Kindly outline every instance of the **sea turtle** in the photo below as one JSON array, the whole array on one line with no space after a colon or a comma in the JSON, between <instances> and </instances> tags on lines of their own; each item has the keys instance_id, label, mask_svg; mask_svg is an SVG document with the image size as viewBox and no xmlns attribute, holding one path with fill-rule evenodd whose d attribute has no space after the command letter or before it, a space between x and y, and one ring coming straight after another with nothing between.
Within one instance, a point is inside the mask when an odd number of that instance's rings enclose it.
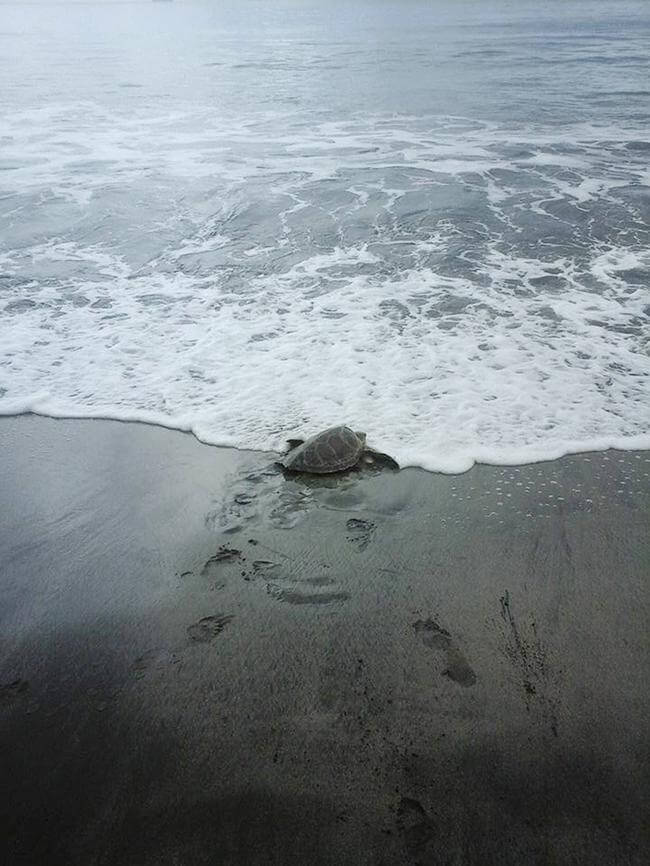
<instances>
[{"instance_id":1,"label":"sea turtle","mask_svg":"<svg viewBox=\"0 0 650 866\"><path fill-rule=\"evenodd\" d=\"M399 470L398 464L389 456L366 447L366 434L354 431L346 426L335 426L319 433L306 440L298 439L288 440L289 450L280 463L283 468L290 472L316 474L324 474L340 472L365 464L380 464Z\"/></svg>"}]
</instances>

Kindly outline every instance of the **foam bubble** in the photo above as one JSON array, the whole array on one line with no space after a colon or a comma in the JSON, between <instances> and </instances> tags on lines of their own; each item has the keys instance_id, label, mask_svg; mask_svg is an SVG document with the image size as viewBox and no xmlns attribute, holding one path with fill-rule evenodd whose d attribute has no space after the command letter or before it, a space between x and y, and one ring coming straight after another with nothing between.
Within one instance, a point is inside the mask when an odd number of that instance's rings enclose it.
<instances>
[{"instance_id":1,"label":"foam bubble","mask_svg":"<svg viewBox=\"0 0 650 866\"><path fill-rule=\"evenodd\" d=\"M275 451L286 438L342 422L367 431L370 440L403 463L449 472L465 471L475 461L509 464L547 459L594 448L650 447L650 360L645 277L650 271L642 206L632 193L647 173L642 156L622 146L641 131L584 127L518 130L457 118L418 119L368 116L357 121L278 129L277 119L242 120L220 130L202 113L135 120L92 107L77 130L69 109L51 106L37 117L44 134L37 140L26 133L35 120L29 112L13 117L10 156L18 166L6 176L4 207L29 214L39 200L39 221L13 220L0 253L0 411L139 420L192 431L206 442Z\"/></svg>"}]
</instances>

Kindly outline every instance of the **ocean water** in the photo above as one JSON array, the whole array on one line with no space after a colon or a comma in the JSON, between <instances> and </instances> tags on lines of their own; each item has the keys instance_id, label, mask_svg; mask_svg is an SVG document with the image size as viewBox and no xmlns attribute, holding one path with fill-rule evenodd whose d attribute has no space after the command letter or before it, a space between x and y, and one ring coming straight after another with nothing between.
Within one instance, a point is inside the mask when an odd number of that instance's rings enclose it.
<instances>
[{"instance_id":1,"label":"ocean water","mask_svg":"<svg viewBox=\"0 0 650 866\"><path fill-rule=\"evenodd\" d=\"M208 443L277 450L288 437L347 422L401 462L441 471L463 471L475 462L522 463L595 448L650 448L650 3L615 0L456 2L452 0L303 0L199 2L0 3L0 412L144 420L194 432Z\"/></svg>"}]
</instances>

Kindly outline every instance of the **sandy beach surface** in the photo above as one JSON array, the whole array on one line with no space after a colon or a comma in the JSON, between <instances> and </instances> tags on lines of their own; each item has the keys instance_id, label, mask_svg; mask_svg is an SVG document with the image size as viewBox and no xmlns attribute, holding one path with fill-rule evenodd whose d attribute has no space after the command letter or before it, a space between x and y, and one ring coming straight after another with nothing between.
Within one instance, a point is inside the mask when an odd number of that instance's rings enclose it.
<instances>
[{"instance_id":1,"label":"sandy beach surface","mask_svg":"<svg viewBox=\"0 0 650 866\"><path fill-rule=\"evenodd\" d=\"M285 479L272 465L273 456L204 446L189 435L142 425L103 421L66 421L26 416L0 419L0 861L12 865L188 866L463 864L639 864L648 862L650 800L648 664L650 452L600 452L522 467L477 466L462 476L433 475L413 469L315 481Z\"/></svg>"}]
</instances>

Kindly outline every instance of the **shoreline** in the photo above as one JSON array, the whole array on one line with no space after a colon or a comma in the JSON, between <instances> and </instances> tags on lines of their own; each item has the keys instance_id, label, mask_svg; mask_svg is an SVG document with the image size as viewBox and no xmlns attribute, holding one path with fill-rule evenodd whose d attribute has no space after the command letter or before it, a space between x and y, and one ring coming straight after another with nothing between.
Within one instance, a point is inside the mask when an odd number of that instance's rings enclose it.
<instances>
[{"instance_id":1,"label":"shoreline","mask_svg":"<svg viewBox=\"0 0 650 866\"><path fill-rule=\"evenodd\" d=\"M460 475L467 473L475 466L520 467L552 462L566 457L610 451L619 451L623 453L641 451L650 451L650 433L623 437L597 437L581 443L557 443L549 450L527 446L519 446L509 450L515 457L491 459L486 452L480 456L468 457L460 469L429 468L424 461L412 463L400 463L400 469L419 469L431 474ZM40 411L33 408L22 409L13 407L7 410L0 408L0 418L16 418L27 416L65 421L101 421L125 424L138 424L191 435L202 445L223 449L231 449L240 453L271 454L282 454L281 450L253 448L227 443L212 441L195 430L193 424L166 418L158 413L131 413L121 418L108 415L103 412L78 414L66 412ZM294 431L287 429L287 441L292 434L311 435L314 431Z\"/></svg>"},{"instance_id":2,"label":"shoreline","mask_svg":"<svg viewBox=\"0 0 650 866\"><path fill-rule=\"evenodd\" d=\"M478 465L463 475L434 474L417 469L319 479L285 479L263 454L205 446L191 436L147 425L107 421L55 420L28 415L0 419L0 634L0 735L4 744L0 850L12 864L151 866L177 862L239 864L390 866L418 863L508 864L646 862L645 808L650 792L647 745L648 667L650 453L611 451L516 467Z\"/></svg>"}]
</instances>

